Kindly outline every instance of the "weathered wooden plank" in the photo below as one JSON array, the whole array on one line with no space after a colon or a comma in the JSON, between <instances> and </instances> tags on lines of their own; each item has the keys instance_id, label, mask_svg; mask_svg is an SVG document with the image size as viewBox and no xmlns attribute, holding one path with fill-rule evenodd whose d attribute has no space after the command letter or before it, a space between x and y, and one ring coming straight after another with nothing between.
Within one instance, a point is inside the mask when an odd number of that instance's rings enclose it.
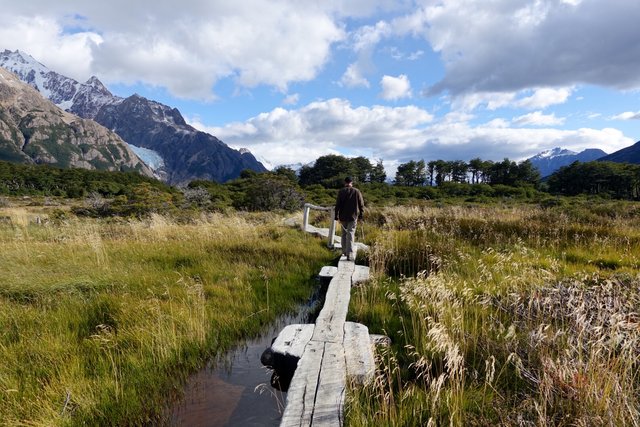
<instances>
[{"instance_id":1,"label":"weathered wooden plank","mask_svg":"<svg viewBox=\"0 0 640 427\"><path fill-rule=\"evenodd\" d=\"M350 297L351 280L351 276L353 272L353 262L347 262L343 265L339 265L338 271L334 276L329 285L325 299L325 303L316 321L316 329L315 327L312 340L330 342L342 342L344 334L343 324L346 319Z\"/></svg>"},{"instance_id":2,"label":"weathered wooden plank","mask_svg":"<svg viewBox=\"0 0 640 427\"><path fill-rule=\"evenodd\" d=\"M346 385L346 366L343 343L326 343L320 372L312 421L312 425L315 427L325 426L330 427L341 426L343 423L343 416L344 396Z\"/></svg>"},{"instance_id":3,"label":"weathered wooden plank","mask_svg":"<svg viewBox=\"0 0 640 427\"><path fill-rule=\"evenodd\" d=\"M356 265L352 276L352 285L355 285L364 282L368 281L370 276L370 270L368 266L364 266Z\"/></svg>"},{"instance_id":4,"label":"weathered wooden plank","mask_svg":"<svg viewBox=\"0 0 640 427\"><path fill-rule=\"evenodd\" d=\"M343 422L344 395L348 378L362 384L373 377L375 370L373 351L373 345L366 326L346 321L351 289L352 285L369 279L369 267L356 265L342 256L337 267L323 267L319 275L321 278L330 279L325 299L325 303L312 329L307 327L312 325L291 325L283 330L271 347L277 351L296 355L302 353L289 389L285 411L280 426L340 426ZM308 224L308 209L318 207L307 205L305 211L303 222L305 231L328 238L330 234L330 229L317 228ZM355 243L356 250L369 250L365 244ZM338 236L333 236L332 241L335 247L340 247Z\"/></svg>"},{"instance_id":5,"label":"weathered wooden plank","mask_svg":"<svg viewBox=\"0 0 640 427\"><path fill-rule=\"evenodd\" d=\"M312 421L316 398L321 367L325 349L324 343L311 341L307 344L303 356L300 360L288 391L285 411L282 418L280 427L289 427L310 426Z\"/></svg>"},{"instance_id":6,"label":"weathered wooden plank","mask_svg":"<svg viewBox=\"0 0 640 427\"><path fill-rule=\"evenodd\" d=\"M320 271L320 272L318 276L322 279L327 278L331 278L337 273L338 269L337 267L333 266L323 266Z\"/></svg>"},{"instance_id":7,"label":"weathered wooden plank","mask_svg":"<svg viewBox=\"0 0 640 427\"><path fill-rule=\"evenodd\" d=\"M346 360L347 379L358 384L364 384L373 379L375 372L375 362L373 350L373 346L370 340L368 328L364 325L352 322L345 322L344 327L345 331L344 338L344 348Z\"/></svg>"},{"instance_id":8,"label":"weathered wooden plank","mask_svg":"<svg viewBox=\"0 0 640 427\"><path fill-rule=\"evenodd\" d=\"M299 358L303 355L305 347L312 337L315 326L314 324L291 324L282 329L282 330L274 341L271 346L272 351L279 354L294 356Z\"/></svg>"}]
</instances>

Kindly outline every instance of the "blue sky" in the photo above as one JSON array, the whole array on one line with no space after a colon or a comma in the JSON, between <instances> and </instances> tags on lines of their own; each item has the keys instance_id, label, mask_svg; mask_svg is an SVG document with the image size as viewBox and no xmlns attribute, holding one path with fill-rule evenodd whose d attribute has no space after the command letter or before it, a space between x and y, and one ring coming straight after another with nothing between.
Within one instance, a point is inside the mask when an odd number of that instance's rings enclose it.
<instances>
[{"instance_id":1,"label":"blue sky","mask_svg":"<svg viewBox=\"0 0 640 427\"><path fill-rule=\"evenodd\" d=\"M246 147L271 165L307 163L324 154L362 155L382 160L392 175L397 164L413 159L522 159L557 146L577 150L598 147L610 153L640 140L640 30L640 2L627 0L497 0L348 1L246 0L238 2L195 0L174 1L148 0L110 2L29 0L22 3L0 0L0 48L27 52L49 68L82 81L96 74L115 95L126 96L137 93L179 109L191 125L213 134L235 148Z\"/></svg>"}]
</instances>

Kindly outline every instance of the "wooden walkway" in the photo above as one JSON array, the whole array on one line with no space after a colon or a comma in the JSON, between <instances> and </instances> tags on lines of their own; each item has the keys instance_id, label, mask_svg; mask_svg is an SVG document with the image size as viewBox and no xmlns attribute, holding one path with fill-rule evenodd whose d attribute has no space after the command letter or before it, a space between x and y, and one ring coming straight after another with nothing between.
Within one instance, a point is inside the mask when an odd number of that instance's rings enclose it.
<instances>
[{"instance_id":1,"label":"wooden walkway","mask_svg":"<svg viewBox=\"0 0 640 427\"><path fill-rule=\"evenodd\" d=\"M294 426L339 426L343 424L343 411L345 390L348 383L362 384L373 378L375 370L373 342L365 325L346 321L352 285L369 279L369 267L359 266L342 256L337 267L323 267L320 276L331 277L323 307L314 325L290 325L283 329L270 348L272 352L291 357L299 358L293 378L289 387L285 411L280 425L285 427ZM328 238L333 230L310 227L307 222L309 212L305 212L304 230ZM328 241L335 246L335 237ZM358 245L357 249L362 249L365 245Z\"/></svg>"}]
</instances>

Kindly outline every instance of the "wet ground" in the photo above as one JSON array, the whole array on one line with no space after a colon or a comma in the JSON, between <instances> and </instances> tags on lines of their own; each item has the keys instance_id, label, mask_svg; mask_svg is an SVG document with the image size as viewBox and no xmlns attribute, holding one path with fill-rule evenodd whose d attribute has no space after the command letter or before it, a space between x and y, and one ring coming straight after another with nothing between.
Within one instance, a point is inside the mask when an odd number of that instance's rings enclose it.
<instances>
[{"instance_id":1,"label":"wet ground","mask_svg":"<svg viewBox=\"0 0 640 427\"><path fill-rule=\"evenodd\" d=\"M171 413L170 425L175 427L252 426L279 426L286 399L286 393L274 389L271 384L272 371L263 366L260 360L261 353L271 345L272 341L285 326L294 323L312 323L318 303L318 295L314 295L308 304L301 306L297 315L282 316L267 330L258 337L250 340L230 351L190 378L185 387L183 399L175 404Z\"/></svg>"}]
</instances>

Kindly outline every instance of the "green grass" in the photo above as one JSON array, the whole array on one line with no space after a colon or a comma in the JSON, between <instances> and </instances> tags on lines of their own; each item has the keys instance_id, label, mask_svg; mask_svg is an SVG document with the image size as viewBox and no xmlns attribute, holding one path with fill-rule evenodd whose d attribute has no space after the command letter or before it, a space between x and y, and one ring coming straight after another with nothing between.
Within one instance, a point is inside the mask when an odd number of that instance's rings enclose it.
<instances>
[{"instance_id":1,"label":"green grass","mask_svg":"<svg viewBox=\"0 0 640 427\"><path fill-rule=\"evenodd\" d=\"M226 349L239 340L256 333L279 314L291 310L311 293L312 278L332 256L321 241L279 225L280 218L272 215L236 216L214 215L179 224L158 215L144 221L74 219L37 225L32 222L36 215L47 217L41 212L19 208L6 208L0 214L12 219L0 224L0 267L4 274L0 286L0 391L0 424L44 426L67 425L136 425L146 422L157 422L167 401L179 388L187 375L205 364L210 357Z\"/></svg>"},{"instance_id":2,"label":"green grass","mask_svg":"<svg viewBox=\"0 0 640 427\"><path fill-rule=\"evenodd\" d=\"M368 223L371 248L369 261L377 278L353 294L349 317L368 326L371 332L390 335L393 346L379 356L379 371L374 381L363 389L351 389L347 406L347 425L636 425L640 423L640 375L637 355L640 350L640 221L637 204L573 199L558 207L544 208L533 205L425 206L418 208L387 208L371 214L376 223Z\"/></svg>"}]
</instances>

